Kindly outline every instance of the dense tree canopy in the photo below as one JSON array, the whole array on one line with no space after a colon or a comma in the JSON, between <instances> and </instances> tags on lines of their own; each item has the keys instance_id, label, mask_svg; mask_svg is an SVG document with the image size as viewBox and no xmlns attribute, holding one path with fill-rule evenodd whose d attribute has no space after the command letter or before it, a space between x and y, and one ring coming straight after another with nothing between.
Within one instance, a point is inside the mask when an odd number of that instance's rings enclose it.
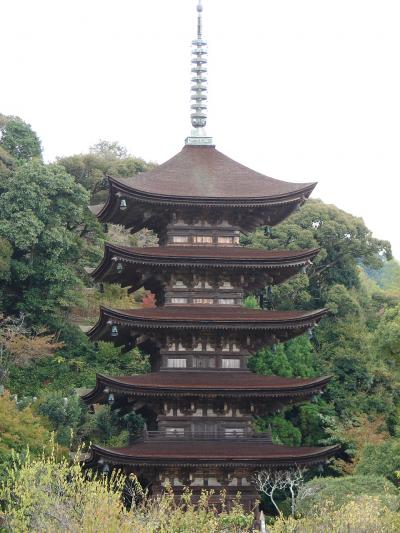
<instances>
[{"instance_id":1,"label":"dense tree canopy","mask_svg":"<svg viewBox=\"0 0 400 533\"><path fill-rule=\"evenodd\" d=\"M397 392L399 376L391 372L397 348L398 328L395 309L388 309L381 317L382 306L394 305L385 298L376 285L367 286L359 265L368 265L368 269L381 268L391 256L390 244L374 238L362 220L318 200L309 200L302 208L276 227L267 230L261 228L242 239L245 245L270 249L292 249L318 247L320 251L313 264L303 273L274 289L268 300L268 307L278 309L328 308L329 314L314 331L309 342L305 337L276 346L274 350L266 348L253 357L250 363L253 370L260 373L302 377L316 375L332 375L332 380L323 396L323 401L312 404L312 409L289 407L282 413L269 419L277 442L292 444L297 429L302 428L301 439L302 444L317 444L327 439L333 425L346 424L363 412L376 417L385 414L387 427L391 429L398 423ZM257 298L247 300L254 306ZM378 290L379 298L374 298Z\"/></svg>"},{"instance_id":2,"label":"dense tree canopy","mask_svg":"<svg viewBox=\"0 0 400 533\"><path fill-rule=\"evenodd\" d=\"M27 161L36 158L41 158L41 143L36 133L32 130L31 126L18 117L11 116L7 116L0 114L0 171L1 173L3 164L7 167L11 167L14 159Z\"/></svg>"},{"instance_id":3,"label":"dense tree canopy","mask_svg":"<svg viewBox=\"0 0 400 533\"><path fill-rule=\"evenodd\" d=\"M126 149L117 142L102 141L91 147L90 152L86 154L78 154L66 157L61 157L57 159L58 164L64 166L68 173L75 177L76 181L89 191L91 198L91 203L97 203L102 201L106 197L107 183L105 179L107 175L118 177L128 177L138 173L143 172L155 166L150 163L146 163L143 159L137 158L128 154Z\"/></svg>"},{"instance_id":4,"label":"dense tree canopy","mask_svg":"<svg viewBox=\"0 0 400 533\"><path fill-rule=\"evenodd\" d=\"M0 184L0 237L8 241L13 249L11 261L10 277L4 294L4 307L7 312L23 311L30 320L45 322L55 315L68 309L77 298L76 290L80 284L78 272L84 246L80 234L88 199L87 192L60 166L43 164L37 160L20 165L14 173Z\"/></svg>"}]
</instances>

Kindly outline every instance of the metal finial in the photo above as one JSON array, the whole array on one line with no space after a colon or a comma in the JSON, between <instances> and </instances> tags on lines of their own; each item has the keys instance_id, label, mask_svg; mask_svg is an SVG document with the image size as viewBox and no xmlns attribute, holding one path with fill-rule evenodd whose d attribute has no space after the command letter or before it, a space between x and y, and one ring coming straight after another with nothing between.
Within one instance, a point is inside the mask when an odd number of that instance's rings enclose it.
<instances>
[{"instance_id":1,"label":"metal finial","mask_svg":"<svg viewBox=\"0 0 400 533\"><path fill-rule=\"evenodd\" d=\"M212 144L212 139L206 136L204 130L207 120L207 43L202 36L203 31L202 24L202 18L203 6L201 0L199 0L197 6L197 38L192 41L192 75L191 98L192 102L191 107L191 121L193 128L192 135L186 139L186 144Z\"/></svg>"}]
</instances>

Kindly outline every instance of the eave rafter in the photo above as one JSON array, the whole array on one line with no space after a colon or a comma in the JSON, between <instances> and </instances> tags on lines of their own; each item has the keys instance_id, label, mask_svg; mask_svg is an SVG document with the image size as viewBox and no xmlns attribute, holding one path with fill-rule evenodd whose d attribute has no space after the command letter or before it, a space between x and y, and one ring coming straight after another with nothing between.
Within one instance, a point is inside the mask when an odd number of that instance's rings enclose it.
<instances>
[{"instance_id":1,"label":"eave rafter","mask_svg":"<svg viewBox=\"0 0 400 533\"><path fill-rule=\"evenodd\" d=\"M185 386L187 375L182 375L178 385L167 375L162 376L163 383L157 383L153 376L153 383L144 383L147 375L132 377L128 380L123 378L113 378L98 374L96 378L96 387L81 398L88 404L97 403L106 403L110 391L117 397L133 400L138 398L155 399L167 398L174 399L179 397L184 398L222 399L224 398L237 399L241 398L252 399L267 405L273 400L280 400L284 403L292 403L306 400L319 393L329 382L331 377L327 376L311 379L288 380L284 378L274 377L275 387L270 386L271 377L265 376L256 376L248 371L237 377L243 383L239 386L232 387L231 375L224 374L219 377L219 383L214 386L206 385L193 386L192 380ZM195 371L196 382L209 382L210 377ZM251 384L255 379L259 382L257 387Z\"/></svg>"},{"instance_id":2,"label":"eave rafter","mask_svg":"<svg viewBox=\"0 0 400 533\"><path fill-rule=\"evenodd\" d=\"M124 449L109 449L98 446L92 445L90 457L86 461L86 466L94 466L106 463L116 465L127 465L145 467L182 467L195 468L200 466L205 467L227 466L234 467L242 467L258 469L272 466L276 468L297 465L305 465L310 466L322 463L338 451L341 446L332 446L321 448L290 448L282 446L263 444L261 449L258 443L251 443L247 442L241 446L245 453L239 451L236 445L240 445L239 438L234 447L229 443L219 442L219 446L215 446L217 442L187 442L187 457L183 457L178 453L170 452L171 447L177 448L177 441L163 443L164 451L157 452L157 457L151 453L152 443L146 442L144 446L140 443ZM207 445L211 445L214 451L209 457L203 457L201 452Z\"/></svg>"},{"instance_id":3,"label":"eave rafter","mask_svg":"<svg viewBox=\"0 0 400 533\"><path fill-rule=\"evenodd\" d=\"M224 271L232 274L246 272L245 281L253 276L264 277L255 285L264 286L266 281L279 283L298 273L302 269L306 269L318 253L320 249L300 250L296 252L281 252L281 254L266 251L262 253L258 250L241 248L223 249L224 254L217 254L211 249L176 248L170 247L130 248L106 244L103 259L99 265L92 273L93 280L105 282L118 283L122 286L130 286L134 290L142 286L149 290L153 288L160 289L165 281L173 273L178 273L206 270L211 273Z\"/></svg>"},{"instance_id":4,"label":"eave rafter","mask_svg":"<svg viewBox=\"0 0 400 533\"><path fill-rule=\"evenodd\" d=\"M172 218L172 214L178 210L182 212L193 213L193 209L206 209L212 212L213 208L217 209L221 212L234 212L242 231L247 232L252 230L261 225L269 225L274 226L283 220L304 203L316 185L311 184L292 193L270 197L238 198L202 198L153 194L130 187L115 178L109 177L109 194L104 206L93 206L92 210L101 222L119 224L131 229L133 233L145 227L160 232ZM126 208L121 210L120 205L122 198L127 203Z\"/></svg>"},{"instance_id":5,"label":"eave rafter","mask_svg":"<svg viewBox=\"0 0 400 533\"><path fill-rule=\"evenodd\" d=\"M237 307L234 311L227 309L218 309L217 315L213 314L213 306L195 307L185 306L181 308L177 307L132 310L124 311L102 307L98 323L88 332L88 336L93 340L111 341L120 346L132 343L132 339L145 332L153 339L161 339L168 333L198 331L219 333L234 332L247 335L251 336L251 348L255 349L264 345L270 345L285 341L302 334L316 325L327 312L327 308L309 312L294 312L290 313L252 310Z\"/></svg>"}]
</instances>

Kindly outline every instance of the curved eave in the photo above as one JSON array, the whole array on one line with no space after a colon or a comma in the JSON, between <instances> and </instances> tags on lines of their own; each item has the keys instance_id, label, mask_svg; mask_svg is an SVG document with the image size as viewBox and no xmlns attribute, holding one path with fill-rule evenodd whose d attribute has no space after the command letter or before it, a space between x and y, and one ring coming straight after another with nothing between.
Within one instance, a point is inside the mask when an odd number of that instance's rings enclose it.
<instances>
[{"instance_id":1,"label":"curved eave","mask_svg":"<svg viewBox=\"0 0 400 533\"><path fill-rule=\"evenodd\" d=\"M297 384L277 386L247 386L233 387L229 385L219 384L214 387L206 386L196 388L191 385L184 386L184 384L176 385L134 384L130 384L113 377L97 374L95 388L81 397L86 404L103 403L107 401L107 393L112 392L118 395L125 396L143 398L197 397L202 398L239 398L237 397L264 399L296 399L300 401L318 393L331 381L331 376L324 376L311 380L299 379ZM222 382L225 374L221 374ZM244 375L243 382L247 379Z\"/></svg>"},{"instance_id":2,"label":"curved eave","mask_svg":"<svg viewBox=\"0 0 400 533\"><path fill-rule=\"evenodd\" d=\"M320 249L299 250L297 254L273 256L266 251L264 258L251 256L251 249L241 248L241 250L250 250L248 257L239 257L229 256L230 248L224 248L225 256L212 256L212 251L209 252L209 257L199 249L199 255L184 255L185 249L182 247L178 256L173 247L167 247L168 255L157 254L157 249L152 247L150 253L141 248L127 248L106 243L102 261L91 274L95 281L102 281L112 270L115 262L127 263L133 267L137 266L139 268L143 266L170 268L183 268L187 267L200 269L204 268L245 269L261 270L282 269L299 269L307 264L315 258ZM116 283L121 276L114 272L115 278L111 281Z\"/></svg>"},{"instance_id":3,"label":"curved eave","mask_svg":"<svg viewBox=\"0 0 400 533\"><path fill-rule=\"evenodd\" d=\"M157 447L149 441L123 449L110 449L95 445L91 446L91 455L87 462L87 466L95 466L97 462L115 465L149 466L167 467L176 466L195 467L199 466L208 467L231 465L239 467L244 466L252 468L293 466L294 465L313 465L322 463L337 453L341 449L340 445L318 448L293 448L268 444L253 443L248 441L244 443L237 442L233 444L218 440L214 441L188 441L186 445L175 441L166 441ZM167 448L173 448L172 452Z\"/></svg>"},{"instance_id":4,"label":"curved eave","mask_svg":"<svg viewBox=\"0 0 400 533\"><path fill-rule=\"evenodd\" d=\"M153 205L157 210L183 207L192 208L265 208L283 207L292 205L291 212L298 205L302 204L310 195L317 184L316 182L304 184L303 187L289 193L271 196L250 197L246 198L240 197L228 197L224 198L214 197L173 196L162 194L155 194L143 191L129 186L115 178L108 176L109 184L109 193L106 201L103 206L93 206L97 217L102 222L109 222L120 223L121 216L119 212L119 199L122 197L126 198L130 204L128 208L132 209L134 205L143 205L148 207Z\"/></svg>"},{"instance_id":5,"label":"curved eave","mask_svg":"<svg viewBox=\"0 0 400 533\"><path fill-rule=\"evenodd\" d=\"M234 311L237 316L233 318L223 318L225 309L221 308L217 310L215 306L204 306L197 316L189 316L189 306L182 306L182 308L165 308L164 316L156 314L159 308L146 309L148 316L143 315L143 309L138 309L135 316L135 310L129 311L111 309L101 306L99 320L86 334L93 340L99 340L109 325L115 325L142 330L182 329L191 330L223 330L272 331L308 328L314 326L329 310L323 309L302 313L297 313L289 316L279 312L258 311L242 308ZM200 314L205 310L217 313L217 317L206 313ZM174 312L178 309L182 315L174 316ZM200 307L190 306L197 311ZM118 342L118 338L113 339Z\"/></svg>"},{"instance_id":6,"label":"curved eave","mask_svg":"<svg viewBox=\"0 0 400 533\"><path fill-rule=\"evenodd\" d=\"M308 197L311 193L317 184L316 182L301 184L297 184L300 186L296 190L282 194L266 196L242 197L216 197L180 196L164 194L157 194L149 192L129 186L117 178L108 176L111 185L114 186L116 191L138 200L159 205L164 205L177 206L179 205L209 207L207 206L228 206L232 207L247 206L254 206L275 205L280 203Z\"/></svg>"}]
</instances>

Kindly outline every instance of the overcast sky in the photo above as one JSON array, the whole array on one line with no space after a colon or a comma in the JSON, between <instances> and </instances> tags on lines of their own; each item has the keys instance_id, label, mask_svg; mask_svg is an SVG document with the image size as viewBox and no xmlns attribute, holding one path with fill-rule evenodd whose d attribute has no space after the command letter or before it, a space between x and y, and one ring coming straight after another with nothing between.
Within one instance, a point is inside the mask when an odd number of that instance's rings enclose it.
<instances>
[{"instance_id":1,"label":"overcast sky","mask_svg":"<svg viewBox=\"0 0 400 533\"><path fill-rule=\"evenodd\" d=\"M319 184L313 195L364 219L377 237L391 240L396 257L400 258L399 192L400 156L400 4L399 0L204 0L204 32L209 44L209 134L213 135L218 149L244 164L273 177L298 182L317 180ZM1 0L1 61L0 112L19 116L31 124L42 139L46 161L62 155L84 152L100 139L117 140L135 155L161 163L179 151L189 131L190 43L195 34L197 0Z\"/></svg>"}]
</instances>

